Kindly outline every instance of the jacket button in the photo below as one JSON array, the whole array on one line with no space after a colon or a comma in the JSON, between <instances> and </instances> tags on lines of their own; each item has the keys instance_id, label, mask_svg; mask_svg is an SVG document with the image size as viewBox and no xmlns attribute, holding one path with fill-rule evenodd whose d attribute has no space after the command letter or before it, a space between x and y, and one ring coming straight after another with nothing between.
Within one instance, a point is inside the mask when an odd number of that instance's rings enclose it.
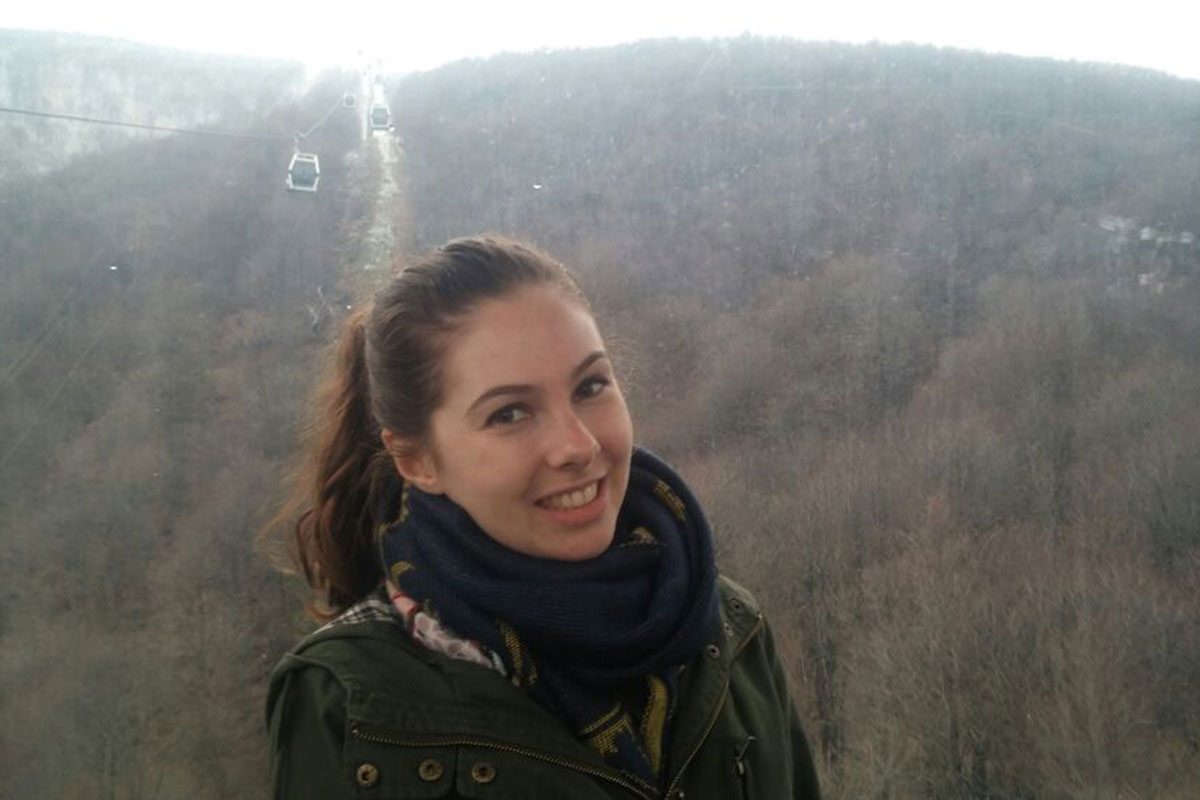
<instances>
[{"instance_id":1,"label":"jacket button","mask_svg":"<svg viewBox=\"0 0 1200 800\"><path fill-rule=\"evenodd\" d=\"M474 781L481 784L486 784L492 782L496 776L496 771L493 765L485 761L479 761L474 764L471 769L471 776Z\"/></svg>"},{"instance_id":2,"label":"jacket button","mask_svg":"<svg viewBox=\"0 0 1200 800\"><path fill-rule=\"evenodd\" d=\"M364 788L370 788L377 784L380 776L378 768L374 764L368 763L362 763L356 770L355 777L358 784Z\"/></svg>"},{"instance_id":3,"label":"jacket button","mask_svg":"<svg viewBox=\"0 0 1200 800\"><path fill-rule=\"evenodd\" d=\"M712 659L718 659L721 654L720 648L714 644L709 644L706 648L706 652L708 656Z\"/></svg>"},{"instance_id":4,"label":"jacket button","mask_svg":"<svg viewBox=\"0 0 1200 800\"><path fill-rule=\"evenodd\" d=\"M441 762L436 759L430 758L422 761L418 767L418 775L421 780L428 782L434 782L440 779L444 773L444 768Z\"/></svg>"}]
</instances>

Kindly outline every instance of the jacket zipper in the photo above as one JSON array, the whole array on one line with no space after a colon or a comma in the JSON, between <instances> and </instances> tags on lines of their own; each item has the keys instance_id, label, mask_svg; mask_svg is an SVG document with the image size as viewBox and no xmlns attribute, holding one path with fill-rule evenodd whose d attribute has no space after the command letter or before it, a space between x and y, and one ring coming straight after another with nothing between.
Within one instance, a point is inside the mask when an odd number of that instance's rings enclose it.
<instances>
[{"instance_id":1,"label":"jacket zipper","mask_svg":"<svg viewBox=\"0 0 1200 800\"><path fill-rule=\"evenodd\" d=\"M757 738L752 735L747 735L746 739L740 747L735 748L734 754L735 764L734 768L740 784L743 798L749 798L749 791L747 773L747 767L745 761L745 756L750 746Z\"/></svg>"},{"instance_id":2,"label":"jacket zipper","mask_svg":"<svg viewBox=\"0 0 1200 800\"><path fill-rule=\"evenodd\" d=\"M707 739L723 707L729 684L729 675L727 671L724 679L720 702L715 706L707 721L702 734L679 768L671 782L664 796L668 800L675 800L678 796L677 791L686 770ZM760 613L753 628L736 647L730 657L730 661L736 658L763 626L763 617Z\"/></svg>"},{"instance_id":3,"label":"jacket zipper","mask_svg":"<svg viewBox=\"0 0 1200 800\"><path fill-rule=\"evenodd\" d=\"M379 744L404 747L481 747L523 756L589 775L619 786L645 800L655 800L655 794L648 793L631 782L612 773L596 769L583 763L557 758L538 751L498 742L481 739L455 738L403 739L372 731L364 731L358 724L351 726L351 735L361 740Z\"/></svg>"}]
</instances>

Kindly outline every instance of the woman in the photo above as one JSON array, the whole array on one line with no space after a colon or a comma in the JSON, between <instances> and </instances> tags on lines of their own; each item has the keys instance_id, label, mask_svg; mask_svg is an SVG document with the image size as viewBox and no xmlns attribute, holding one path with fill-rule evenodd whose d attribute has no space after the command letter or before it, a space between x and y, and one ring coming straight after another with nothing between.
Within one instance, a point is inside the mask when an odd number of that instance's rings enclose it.
<instances>
[{"instance_id":1,"label":"woman","mask_svg":"<svg viewBox=\"0 0 1200 800\"><path fill-rule=\"evenodd\" d=\"M272 676L267 711L276 797L324 797L817 798L814 770L767 627L748 592L716 574L710 531L696 499L669 465L633 445L630 415L587 301L561 265L525 246L495 237L453 241L397 274L368 310L347 320L334 375L324 394L310 477L299 499L308 509L294 529L299 563L331 620L284 657Z\"/></svg>"}]
</instances>

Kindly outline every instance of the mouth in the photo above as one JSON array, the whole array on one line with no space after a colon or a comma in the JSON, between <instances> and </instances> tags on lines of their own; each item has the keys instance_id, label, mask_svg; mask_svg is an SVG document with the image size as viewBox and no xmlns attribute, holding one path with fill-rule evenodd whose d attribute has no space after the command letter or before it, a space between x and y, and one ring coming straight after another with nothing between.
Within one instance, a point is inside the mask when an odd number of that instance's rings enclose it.
<instances>
[{"instance_id":1,"label":"mouth","mask_svg":"<svg viewBox=\"0 0 1200 800\"><path fill-rule=\"evenodd\" d=\"M579 487L546 497L536 501L537 505L548 510L567 511L584 507L593 502L599 493L603 478Z\"/></svg>"}]
</instances>

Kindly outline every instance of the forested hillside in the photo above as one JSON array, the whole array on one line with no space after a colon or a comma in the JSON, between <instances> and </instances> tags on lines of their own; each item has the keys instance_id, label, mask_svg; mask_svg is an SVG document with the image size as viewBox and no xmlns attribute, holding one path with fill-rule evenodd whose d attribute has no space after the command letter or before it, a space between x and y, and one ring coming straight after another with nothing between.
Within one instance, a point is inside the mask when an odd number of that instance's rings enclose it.
<instances>
[{"instance_id":1,"label":"forested hillside","mask_svg":"<svg viewBox=\"0 0 1200 800\"><path fill-rule=\"evenodd\" d=\"M486 229L531 238L576 268L592 296L630 392L638 440L678 463L713 517L723 569L760 596L774 625L830 798L1192 798L1200 774L1200 456L1200 85L1142 71L906 47L813 45L745 38L720 42L672 41L461 62L390 82L404 158L383 164L361 141L355 114L334 112L305 145L321 153L321 193L299 197L282 189L290 143L132 134L101 139L86 158L65 159L88 133L0 118L0 147L20 147L41 171L0 169L0 797L240 797L266 794L262 699L269 667L304 628L298 580L276 575L254 548L255 533L277 506L315 366L377 259L377 186L404 193L393 233L405 253ZM297 96L295 69L153 51L118 69L88 113L116 115L153 108L155 121L270 134L301 130L327 113L358 76L331 73ZM43 79L57 70L0 47L0 88L23 74L22 103L52 97ZM103 42L70 44L108 59Z\"/></svg>"}]
</instances>

